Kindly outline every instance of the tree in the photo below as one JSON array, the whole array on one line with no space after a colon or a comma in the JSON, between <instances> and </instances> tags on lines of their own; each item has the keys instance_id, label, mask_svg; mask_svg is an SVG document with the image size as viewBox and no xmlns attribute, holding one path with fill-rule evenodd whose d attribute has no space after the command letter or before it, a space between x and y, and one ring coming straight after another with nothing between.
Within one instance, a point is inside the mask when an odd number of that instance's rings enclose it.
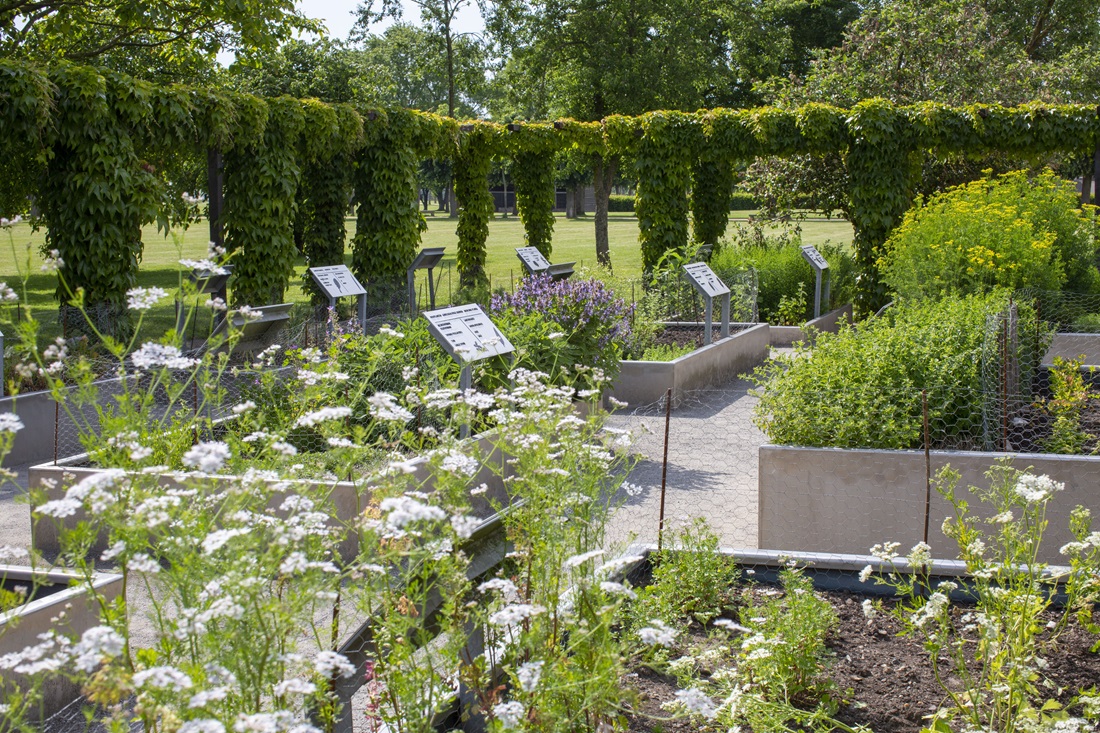
<instances>
[{"instance_id":1,"label":"tree","mask_svg":"<svg viewBox=\"0 0 1100 733\"><path fill-rule=\"evenodd\" d=\"M299 31L322 32L321 23L308 19L295 9L294 0L157 0L97 0L93 2L70 0L0 0L0 56L18 57L46 64L60 58L114 68L144 78L195 78L213 73L215 56L221 52L232 52L244 57L256 51L270 49Z\"/></svg>"},{"instance_id":2,"label":"tree","mask_svg":"<svg viewBox=\"0 0 1100 733\"><path fill-rule=\"evenodd\" d=\"M289 40L277 49L254 54L248 64L234 64L229 71L229 83L241 91L269 97L285 95L300 98L316 98L329 103L359 101L369 96L363 87L361 54L338 41L323 38L316 41Z\"/></svg>"},{"instance_id":3,"label":"tree","mask_svg":"<svg viewBox=\"0 0 1100 733\"><path fill-rule=\"evenodd\" d=\"M470 0L411 0L420 10L424 37L417 39L416 29L405 26L392 36L396 47L413 48L412 44L404 41L418 42L423 49L425 39L439 44L443 52L444 76L446 83L446 116L454 117L459 104L459 78L460 60L464 51L469 55L471 38L469 34L459 33L454 28L455 19L463 8L470 6ZM357 7L358 20L352 34L353 40L368 41L370 26L386 18L401 19L404 11L400 0L371 0ZM427 61L431 56L422 56Z\"/></svg>"}]
</instances>

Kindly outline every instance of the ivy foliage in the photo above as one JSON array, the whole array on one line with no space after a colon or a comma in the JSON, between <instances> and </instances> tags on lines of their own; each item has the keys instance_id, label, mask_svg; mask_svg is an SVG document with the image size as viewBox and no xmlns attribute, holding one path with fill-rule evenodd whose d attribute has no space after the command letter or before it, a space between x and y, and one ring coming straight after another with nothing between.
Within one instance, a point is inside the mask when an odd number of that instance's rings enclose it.
<instances>
[{"instance_id":1,"label":"ivy foliage","mask_svg":"<svg viewBox=\"0 0 1100 733\"><path fill-rule=\"evenodd\" d=\"M503 128L493 123L477 122L466 126L462 133L456 159L454 184L456 196L461 206L457 230L458 238L457 265L460 287L475 299L480 299L480 293L487 292L489 281L485 269L488 223L495 211L495 204L488 187L488 179L494 154L501 143Z\"/></svg>"},{"instance_id":2,"label":"ivy foliage","mask_svg":"<svg viewBox=\"0 0 1100 733\"><path fill-rule=\"evenodd\" d=\"M56 88L54 120L48 140L48 161L38 186L39 204L47 228L45 250L56 250L62 259L57 290L63 328L67 334L87 332L87 323L77 308L68 305L75 297L81 297L95 329L108 336L124 338L133 330L126 305L126 292L135 285L142 249L141 226L154 220L157 210L157 180L150 165L140 157L131 134L134 122L151 113L145 88L118 74L100 74L89 68L60 63L52 70L51 79Z\"/></svg>"},{"instance_id":3,"label":"ivy foliage","mask_svg":"<svg viewBox=\"0 0 1100 733\"><path fill-rule=\"evenodd\" d=\"M365 112L309 100L269 99L217 89L151 85L117 73L58 63L46 73L26 64L0 61L0 208L5 216L28 212L33 199L49 231L49 246L62 252L65 282L103 310L105 322L118 320L141 254L140 226L155 220L163 226L180 217L179 195L169 184L176 170L212 148L226 152L226 241L237 253L236 300L260 303L282 298L294 265L293 228L296 193L302 178L302 225L311 264L338 263L349 174L359 208L353 258L356 273L370 283L399 286L425 226L416 204L417 168L423 159L453 160L460 203L458 267L464 287L483 288L487 223L494 210L486 179L493 157L512 157L527 242L549 253L552 230L552 160L556 150L602 161L635 161L640 184L637 201L644 266L649 271L667 251L681 251L687 246L689 211L694 212L696 240L719 239L729 166L761 156L839 155L847 165L850 215L855 228L861 310L868 313L887 297L877 269L887 239L913 201L922 154L977 156L997 152L1030 159L1050 152L1083 153L1094 151L1100 138L1100 116L1095 106L1045 105L947 107L929 103L901 106L879 99L864 100L849 110L814 104L795 108L717 109L698 113L654 112L639 117L611 116L599 122L527 123L511 134L491 123L474 123L460 136L455 121L406 110Z\"/></svg>"},{"instance_id":4,"label":"ivy foliage","mask_svg":"<svg viewBox=\"0 0 1100 733\"><path fill-rule=\"evenodd\" d=\"M277 97L267 101L269 113L262 137L253 144L235 146L226 159L224 220L226 245L231 254L235 268L232 293L235 304L261 305L282 302L297 256L293 233L297 189L301 170L297 153L299 139L304 129L304 116L300 102L288 97Z\"/></svg>"},{"instance_id":5,"label":"ivy foliage","mask_svg":"<svg viewBox=\"0 0 1100 733\"><path fill-rule=\"evenodd\" d=\"M508 151L515 162L512 171L519 214L524 228L526 246L536 247L544 256L549 257L552 250L552 236L554 224L555 186L555 154L561 145L561 138L552 124L538 123L511 126L511 132L506 138Z\"/></svg>"},{"instance_id":6,"label":"ivy foliage","mask_svg":"<svg viewBox=\"0 0 1100 733\"><path fill-rule=\"evenodd\" d=\"M642 119L643 135L635 153L638 186L635 207L638 218L644 272L651 273L666 252L684 252L688 243L688 193L691 183L693 153L698 149L702 138L700 121L695 116L677 112L658 112L645 115Z\"/></svg>"},{"instance_id":7,"label":"ivy foliage","mask_svg":"<svg viewBox=\"0 0 1100 733\"><path fill-rule=\"evenodd\" d=\"M692 199L693 233L695 242L699 244L708 244L716 248L725 234L729 219L734 182L733 162L726 158L719 157L705 149L695 161L692 173Z\"/></svg>"}]
</instances>

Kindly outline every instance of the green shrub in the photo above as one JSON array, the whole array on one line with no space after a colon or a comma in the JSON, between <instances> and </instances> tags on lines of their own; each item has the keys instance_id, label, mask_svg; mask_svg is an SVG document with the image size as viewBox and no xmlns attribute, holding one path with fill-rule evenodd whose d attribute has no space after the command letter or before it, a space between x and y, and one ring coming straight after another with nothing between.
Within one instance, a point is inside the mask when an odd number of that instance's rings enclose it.
<instances>
[{"instance_id":1,"label":"green shrub","mask_svg":"<svg viewBox=\"0 0 1100 733\"><path fill-rule=\"evenodd\" d=\"M697 348L692 344L679 345L673 344L658 344L646 348L642 354L640 360L645 361L650 361L669 362L693 352Z\"/></svg>"},{"instance_id":2,"label":"green shrub","mask_svg":"<svg viewBox=\"0 0 1100 733\"><path fill-rule=\"evenodd\" d=\"M730 211L745 211L756 210L760 208L758 203L752 194L744 192L736 191L731 195L730 206Z\"/></svg>"},{"instance_id":3,"label":"green shrub","mask_svg":"<svg viewBox=\"0 0 1100 733\"><path fill-rule=\"evenodd\" d=\"M1082 212L1073 185L1048 171L1029 179L1024 170L967 183L915 204L886 243L886 255L880 260L885 282L900 298L935 297L989 292L997 287L1096 292L1100 285L1100 277L1095 264L1098 228L1093 206Z\"/></svg>"},{"instance_id":4,"label":"green shrub","mask_svg":"<svg viewBox=\"0 0 1100 733\"><path fill-rule=\"evenodd\" d=\"M780 305L785 295L789 301L797 302L801 292L803 299L803 312L797 322L801 323L813 317L814 292L816 277L815 272L801 255L801 240L797 229L789 229L778 234L767 234L759 222L746 225L734 224L732 242L725 242L711 257L710 266L727 283L738 272L749 266L756 270L758 283L757 303L760 322L779 323L781 319ZM830 303L822 303L823 312L852 300L855 284L855 263L847 248L827 243L817 246L830 264L831 287ZM795 320L788 310L782 313L783 320Z\"/></svg>"},{"instance_id":5,"label":"green shrub","mask_svg":"<svg viewBox=\"0 0 1100 733\"><path fill-rule=\"evenodd\" d=\"M634 213L635 197L632 195L610 195L608 212L623 212Z\"/></svg>"},{"instance_id":6,"label":"green shrub","mask_svg":"<svg viewBox=\"0 0 1100 733\"><path fill-rule=\"evenodd\" d=\"M762 387L754 421L774 443L818 447L906 449L921 447L923 430L921 390L927 389L932 443L939 445L971 446L972 437L981 435L982 420L981 365L987 318L1008 306L1008 295L1001 292L989 295L910 302L887 310L884 315L835 334L820 333L813 348L799 347L791 354L774 359L754 373L754 380ZM1031 308L1018 303L1021 383L1028 383L1043 345L1035 339L1044 339Z\"/></svg>"}]
</instances>

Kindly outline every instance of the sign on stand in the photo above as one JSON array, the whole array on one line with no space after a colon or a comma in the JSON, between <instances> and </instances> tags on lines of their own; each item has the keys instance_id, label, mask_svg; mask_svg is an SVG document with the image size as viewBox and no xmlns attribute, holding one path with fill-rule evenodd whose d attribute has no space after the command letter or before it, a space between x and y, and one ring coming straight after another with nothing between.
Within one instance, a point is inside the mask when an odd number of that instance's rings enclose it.
<instances>
[{"instance_id":1,"label":"sign on stand","mask_svg":"<svg viewBox=\"0 0 1100 733\"><path fill-rule=\"evenodd\" d=\"M435 285L433 277L433 271L443 259L445 248L441 247L422 249L407 270L407 276L408 298L410 318L415 318L417 311L417 302L415 280L415 274L417 270L428 270L429 310L435 310Z\"/></svg>"},{"instance_id":2,"label":"sign on stand","mask_svg":"<svg viewBox=\"0 0 1100 733\"><path fill-rule=\"evenodd\" d=\"M705 307L705 333L704 344L712 343L712 335L713 301L716 297L721 299L722 316L721 337L726 339L730 334L730 304L731 296L729 287L713 272L707 263L701 262L684 265L684 270L693 286L698 290L704 299Z\"/></svg>"},{"instance_id":3,"label":"sign on stand","mask_svg":"<svg viewBox=\"0 0 1100 733\"><path fill-rule=\"evenodd\" d=\"M801 249L802 255L807 262L814 268L816 275L814 312L814 319L821 317L821 305L823 298L822 286L823 276L829 269L829 264L817 249L812 245L803 245ZM824 299L827 304L829 300L829 290L831 283L831 276L825 283Z\"/></svg>"},{"instance_id":4,"label":"sign on stand","mask_svg":"<svg viewBox=\"0 0 1100 733\"><path fill-rule=\"evenodd\" d=\"M541 252L535 247L524 247L514 249L528 275L533 275L542 273L550 269L551 264Z\"/></svg>"},{"instance_id":5,"label":"sign on stand","mask_svg":"<svg viewBox=\"0 0 1100 733\"><path fill-rule=\"evenodd\" d=\"M316 284L325 294L329 301L329 307L335 310L337 299L341 297L358 297L358 309L360 325L366 335L366 289L355 277L346 265L330 266L308 268L309 272Z\"/></svg>"},{"instance_id":6,"label":"sign on stand","mask_svg":"<svg viewBox=\"0 0 1100 733\"><path fill-rule=\"evenodd\" d=\"M423 312L431 333L452 358L461 366L460 389L466 391L472 387L472 363L495 356L513 353L514 347L480 307L476 303ZM461 434L464 438L469 426L462 426Z\"/></svg>"}]
</instances>

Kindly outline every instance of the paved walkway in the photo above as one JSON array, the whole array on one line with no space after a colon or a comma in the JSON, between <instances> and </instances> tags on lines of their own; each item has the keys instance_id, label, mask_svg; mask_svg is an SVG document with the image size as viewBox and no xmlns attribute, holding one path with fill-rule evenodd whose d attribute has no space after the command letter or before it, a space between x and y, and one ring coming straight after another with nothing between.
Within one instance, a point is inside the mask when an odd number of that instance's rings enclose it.
<instances>
[{"instance_id":1,"label":"paved walkway","mask_svg":"<svg viewBox=\"0 0 1100 733\"><path fill-rule=\"evenodd\" d=\"M749 393L753 385L740 379L717 389L689 393L672 413L669 426L669 442L665 505L666 529L699 517L705 518L724 546L746 548L757 547L757 450L766 438L751 422L757 399ZM615 544L632 542L656 543L659 520L663 461L665 413L662 405L656 404L611 418L611 427L632 430L638 436L634 449L639 460L627 480L643 489L638 496L628 498L610 523L609 540Z\"/></svg>"}]
</instances>

